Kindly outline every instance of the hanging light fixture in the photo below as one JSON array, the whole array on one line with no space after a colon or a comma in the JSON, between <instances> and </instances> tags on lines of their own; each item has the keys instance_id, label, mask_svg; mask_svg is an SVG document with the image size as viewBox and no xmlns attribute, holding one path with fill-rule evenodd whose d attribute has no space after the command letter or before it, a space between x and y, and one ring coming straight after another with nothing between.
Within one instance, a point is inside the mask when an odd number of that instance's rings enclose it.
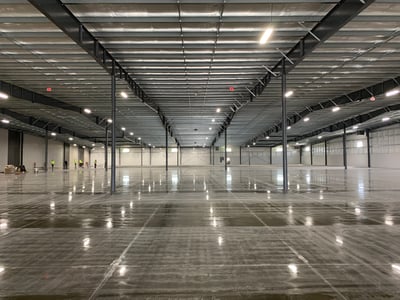
<instances>
[{"instance_id":1,"label":"hanging light fixture","mask_svg":"<svg viewBox=\"0 0 400 300\"><path fill-rule=\"evenodd\" d=\"M272 2L270 5L270 18L269 25L265 30L260 39L259 43L262 45L266 44L268 40L269 40L272 35L274 31L274 29L271 24L272 24Z\"/></svg>"}]
</instances>

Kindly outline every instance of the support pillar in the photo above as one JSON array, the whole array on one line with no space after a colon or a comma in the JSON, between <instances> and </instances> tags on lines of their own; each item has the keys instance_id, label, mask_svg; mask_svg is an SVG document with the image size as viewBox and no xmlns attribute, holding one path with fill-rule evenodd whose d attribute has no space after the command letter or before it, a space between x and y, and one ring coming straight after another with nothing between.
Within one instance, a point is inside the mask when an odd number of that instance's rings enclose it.
<instances>
[{"instance_id":1,"label":"support pillar","mask_svg":"<svg viewBox=\"0 0 400 300\"><path fill-rule=\"evenodd\" d=\"M371 153L370 136L370 130L368 129L366 130L367 144L367 152L368 164L368 168L371 168Z\"/></svg>"},{"instance_id":2,"label":"support pillar","mask_svg":"<svg viewBox=\"0 0 400 300\"><path fill-rule=\"evenodd\" d=\"M46 173L48 170L48 130L46 126L45 146L45 158L44 167Z\"/></svg>"},{"instance_id":3,"label":"support pillar","mask_svg":"<svg viewBox=\"0 0 400 300\"><path fill-rule=\"evenodd\" d=\"M224 158L225 166L225 170L227 170L227 128L225 128L225 152L224 156L225 154Z\"/></svg>"},{"instance_id":4,"label":"support pillar","mask_svg":"<svg viewBox=\"0 0 400 300\"><path fill-rule=\"evenodd\" d=\"M283 191L284 193L288 192L288 172L287 149L287 122L286 99L286 70L285 66L286 60L284 59L282 60L281 81L281 85L282 119L282 145L283 153L282 151L283 157Z\"/></svg>"},{"instance_id":5,"label":"support pillar","mask_svg":"<svg viewBox=\"0 0 400 300\"><path fill-rule=\"evenodd\" d=\"M152 147L150 147L149 150L149 164L151 168L152 165Z\"/></svg>"},{"instance_id":6,"label":"support pillar","mask_svg":"<svg viewBox=\"0 0 400 300\"><path fill-rule=\"evenodd\" d=\"M311 144L310 147L310 163L312 167L313 164L313 144Z\"/></svg>"},{"instance_id":7,"label":"support pillar","mask_svg":"<svg viewBox=\"0 0 400 300\"><path fill-rule=\"evenodd\" d=\"M143 147L141 144L141 167L143 167Z\"/></svg>"},{"instance_id":8,"label":"support pillar","mask_svg":"<svg viewBox=\"0 0 400 300\"><path fill-rule=\"evenodd\" d=\"M109 140L108 129L108 125L106 125L106 141L104 146L105 152L105 160L104 167L107 171L108 167L108 150Z\"/></svg>"},{"instance_id":9,"label":"support pillar","mask_svg":"<svg viewBox=\"0 0 400 300\"><path fill-rule=\"evenodd\" d=\"M166 127L165 134L166 139L165 143L166 147L165 146L166 151L165 156L166 154L166 171L168 171L168 130Z\"/></svg>"},{"instance_id":10,"label":"support pillar","mask_svg":"<svg viewBox=\"0 0 400 300\"><path fill-rule=\"evenodd\" d=\"M241 145L239 149L240 151L240 158L239 156L240 162L240 166L242 163L242 147Z\"/></svg>"},{"instance_id":11,"label":"support pillar","mask_svg":"<svg viewBox=\"0 0 400 300\"><path fill-rule=\"evenodd\" d=\"M328 157L327 148L328 150L327 144L327 140L325 140L324 143L324 148L325 162L325 166L328 166Z\"/></svg>"},{"instance_id":12,"label":"support pillar","mask_svg":"<svg viewBox=\"0 0 400 300\"><path fill-rule=\"evenodd\" d=\"M212 164L214 167L215 163L215 147L213 144L212 149L213 156L212 160Z\"/></svg>"},{"instance_id":13,"label":"support pillar","mask_svg":"<svg viewBox=\"0 0 400 300\"><path fill-rule=\"evenodd\" d=\"M111 162L111 193L115 193L116 189L116 85L115 66L115 62L113 65L113 69L111 77L111 89L112 111L112 123L111 125L112 129Z\"/></svg>"},{"instance_id":14,"label":"support pillar","mask_svg":"<svg viewBox=\"0 0 400 300\"><path fill-rule=\"evenodd\" d=\"M343 162L345 170L347 170L347 146L346 131L346 127L344 127L343 132Z\"/></svg>"},{"instance_id":15,"label":"support pillar","mask_svg":"<svg viewBox=\"0 0 400 300\"><path fill-rule=\"evenodd\" d=\"M24 165L23 159L24 143L24 133L25 132L21 131L20 136L20 150L19 155L20 165ZM47 138L47 133L46 136Z\"/></svg>"},{"instance_id":16,"label":"support pillar","mask_svg":"<svg viewBox=\"0 0 400 300\"><path fill-rule=\"evenodd\" d=\"M270 165L272 165L272 147L270 147Z\"/></svg>"},{"instance_id":17,"label":"support pillar","mask_svg":"<svg viewBox=\"0 0 400 300\"><path fill-rule=\"evenodd\" d=\"M299 150L299 154L300 158L299 163L302 164L302 162L303 158L302 160L303 154L303 146L300 146Z\"/></svg>"},{"instance_id":18,"label":"support pillar","mask_svg":"<svg viewBox=\"0 0 400 300\"><path fill-rule=\"evenodd\" d=\"M250 167L251 163L251 158L250 151L250 147L248 147L248 164Z\"/></svg>"}]
</instances>

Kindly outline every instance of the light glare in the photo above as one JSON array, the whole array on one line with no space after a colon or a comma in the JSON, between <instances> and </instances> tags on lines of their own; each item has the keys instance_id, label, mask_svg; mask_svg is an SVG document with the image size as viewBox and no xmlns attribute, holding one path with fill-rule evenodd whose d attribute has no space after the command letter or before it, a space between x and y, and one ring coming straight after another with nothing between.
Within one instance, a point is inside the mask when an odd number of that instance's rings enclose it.
<instances>
[{"instance_id":1,"label":"light glare","mask_svg":"<svg viewBox=\"0 0 400 300\"><path fill-rule=\"evenodd\" d=\"M260 44L262 45L267 43L267 42L271 36L273 32L273 28L272 27L268 27L264 32L260 40Z\"/></svg>"}]
</instances>

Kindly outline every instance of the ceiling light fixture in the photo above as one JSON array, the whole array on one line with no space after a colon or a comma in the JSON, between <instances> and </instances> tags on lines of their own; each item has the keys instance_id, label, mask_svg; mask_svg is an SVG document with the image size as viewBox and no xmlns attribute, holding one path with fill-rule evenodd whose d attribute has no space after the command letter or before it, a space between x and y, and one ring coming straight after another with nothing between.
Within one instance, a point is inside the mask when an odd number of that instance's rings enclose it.
<instances>
[{"instance_id":1,"label":"ceiling light fixture","mask_svg":"<svg viewBox=\"0 0 400 300\"><path fill-rule=\"evenodd\" d=\"M129 98L128 97L128 94L125 92L121 92L120 95L125 99Z\"/></svg>"},{"instance_id":2,"label":"ceiling light fixture","mask_svg":"<svg viewBox=\"0 0 400 300\"><path fill-rule=\"evenodd\" d=\"M396 89L389 91L385 94L387 96L385 97L390 97L396 95L400 93L400 90L399 89Z\"/></svg>"},{"instance_id":3,"label":"ceiling light fixture","mask_svg":"<svg viewBox=\"0 0 400 300\"><path fill-rule=\"evenodd\" d=\"M269 136L264 137L268 140L269 138L270 140L270 136Z\"/></svg>"},{"instance_id":4,"label":"ceiling light fixture","mask_svg":"<svg viewBox=\"0 0 400 300\"><path fill-rule=\"evenodd\" d=\"M256 142L253 142L253 146L257 145L256 144Z\"/></svg>"},{"instance_id":5,"label":"ceiling light fixture","mask_svg":"<svg viewBox=\"0 0 400 300\"><path fill-rule=\"evenodd\" d=\"M287 130L290 130L291 128L291 126L287 126Z\"/></svg>"},{"instance_id":6,"label":"ceiling light fixture","mask_svg":"<svg viewBox=\"0 0 400 300\"><path fill-rule=\"evenodd\" d=\"M107 119L108 124L109 123L112 123L112 119Z\"/></svg>"},{"instance_id":7,"label":"ceiling light fixture","mask_svg":"<svg viewBox=\"0 0 400 300\"><path fill-rule=\"evenodd\" d=\"M121 127L121 130L124 131L127 129L125 127Z\"/></svg>"},{"instance_id":8,"label":"ceiling light fixture","mask_svg":"<svg viewBox=\"0 0 400 300\"><path fill-rule=\"evenodd\" d=\"M132 136L135 134L132 132L128 133Z\"/></svg>"},{"instance_id":9,"label":"ceiling light fixture","mask_svg":"<svg viewBox=\"0 0 400 300\"><path fill-rule=\"evenodd\" d=\"M55 132L51 132L51 136L56 136L57 134Z\"/></svg>"},{"instance_id":10,"label":"ceiling light fixture","mask_svg":"<svg viewBox=\"0 0 400 300\"><path fill-rule=\"evenodd\" d=\"M213 128L209 127L209 131L213 130L211 129Z\"/></svg>"},{"instance_id":11,"label":"ceiling light fixture","mask_svg":"<svg viewBox=\"0 0 400 300\"><path fill-rule=\"evenodd\" d=\"M318 139L322 139L322 136L318 136Z\"/></svg>"},{"instance_id":12,"label":"ceiling light fixture","mask_svg":"<svg viewBox=\"0 0 400 300\"><path fill-rule=\"evenodd\" d=\"M220 113L221 109L219 108L217 108L216 111L218 113Z\"/></svg>"},{"instance_id":13,"label":"ceiling light fixture","mask_svg":"<svg viewBox=\"0 0 400 300\"><path fill-rule=\"evenodd\" d=\"M5 100L9 98L9 96L7 94L0 92L0 97L1 99L5 99Z\"/></svg>"},{"instance_id":14,"label":"ceiling light fixture","mask_svg":"<svg viewBox=\"0 0 400 300\"><path fill-rule=\"evenodd\" d=\"M141 140L141 137L138 137L138 140Z\"/></svg>"},{"instance_id":15,"label":"ceiling light fixture","mask_svg":"<svg viewBox=\"0 0 400 300\"><path fill-rule=\"evenodd\" d=\"M359 127L360 126L356 125L351 128L355 129L358 129Z\"/></svg>"},{"instance_id":16,"label":"ceiling light fixture","mask_svg":"<svg viewBox=\"0 0 400 300\"><path fill-rule=\"evenodd\" d=\"M336 112L340 110L340 107L338 106L336 106L332 108L332 112Z\"/></svg>"},{"instance_id":17,"label":"ceiling light fixture","mask_svg":"<svg viewBox=\"0 0 400 300\"><path fill-rule=\"evenodd\" d=\"M2 121L1 122L5 124L9 124L10 122L10 121L6 119L2 119Z\"/></svg>"},{"instance_id":18,"label":"ceiling light fixture","mask_svg":"<svg viewBox=\"0 0 400 300\"><path fill-rule=\"evenodd\" d=\"M287 98L293 95L294 92L292 91L288 91L285 93L285 97Z\"/></svg>"},{"instance_id":19,"label":"ceiling light fixture","mask_svg":"<svg viewBox=\"0 0 400 300\"><path fill-rule=\"evenodd\" d=\"M308 117L304 118L304 122L308 122L310 119L311 118Z\"/></svg>"},{"instance_id":20,"label":"ceiling light fixture","mask_svg":"<svg viewBox=\"0 0 400 300\"><path fill-rule=\"evenodd\" d=\"M267 27L260 39L259 43L262 45L266 44L269 39L271 36L274 30L272 27Z\"/></svg>"},{"instance_id":21,"label":"ceiling light fixture","mask_svg":"<svg viewBox=\"0 0 400 300\"><path fill-rule=\"evenodd\" d=\"M86 114L91 114L92 111L88 108L85 108L84 111Z\"/></svg>"},{"instance_id":22,"label":"ceiling light fixture","mask_svg":"<svg viewBox=\"0 0 400 300\"><path fill-rule=\"evenodd\" d=\"M212 119L212 122L215 123L215 119Z\"/></svg>"},{"instance_id":23,"label":"ceiling light fixture","mask_svg":"<svg viewBox=\"0 0 400 300\"><path fill-rule=\"evenodd\" d=\"M390 117L386 117L382 118L382 121L385 122L390 120Z\"/></svg>"},{"instance_id":24,"label":"ceiling light fixture","mask_svg":"<svg viewBox=\"0 0 400 300\"><path fill-rule=\"evenodd\" d=\"M67 138L71 141L75 140L71 137Z\"/></svg>"}]
</instances>

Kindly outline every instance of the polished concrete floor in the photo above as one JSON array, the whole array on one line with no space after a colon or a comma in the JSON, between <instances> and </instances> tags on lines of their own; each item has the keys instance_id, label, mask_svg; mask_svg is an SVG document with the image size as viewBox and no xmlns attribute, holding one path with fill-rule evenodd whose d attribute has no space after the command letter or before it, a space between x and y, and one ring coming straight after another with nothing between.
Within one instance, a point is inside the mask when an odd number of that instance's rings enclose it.
<instances>
[{"instance_id":1,"label":"polished concrete floor","mask_svg":"<svg viewBox=\"0 0 400 300\"><path fill-rule=\"evenodd\" d=\"M400 299L400 170L370 169L312 168L290 167L290 193L281 193L282 175L277 167L232 167L227 172L222 168L194 168L171 168L167 173L162 168L118 168L118 192L112 196L108 193L110 177L102 170L75 170L23 175L0 175L0 299L130 299L134 298L213 299Z\"/></svg>"}]
</instances>

